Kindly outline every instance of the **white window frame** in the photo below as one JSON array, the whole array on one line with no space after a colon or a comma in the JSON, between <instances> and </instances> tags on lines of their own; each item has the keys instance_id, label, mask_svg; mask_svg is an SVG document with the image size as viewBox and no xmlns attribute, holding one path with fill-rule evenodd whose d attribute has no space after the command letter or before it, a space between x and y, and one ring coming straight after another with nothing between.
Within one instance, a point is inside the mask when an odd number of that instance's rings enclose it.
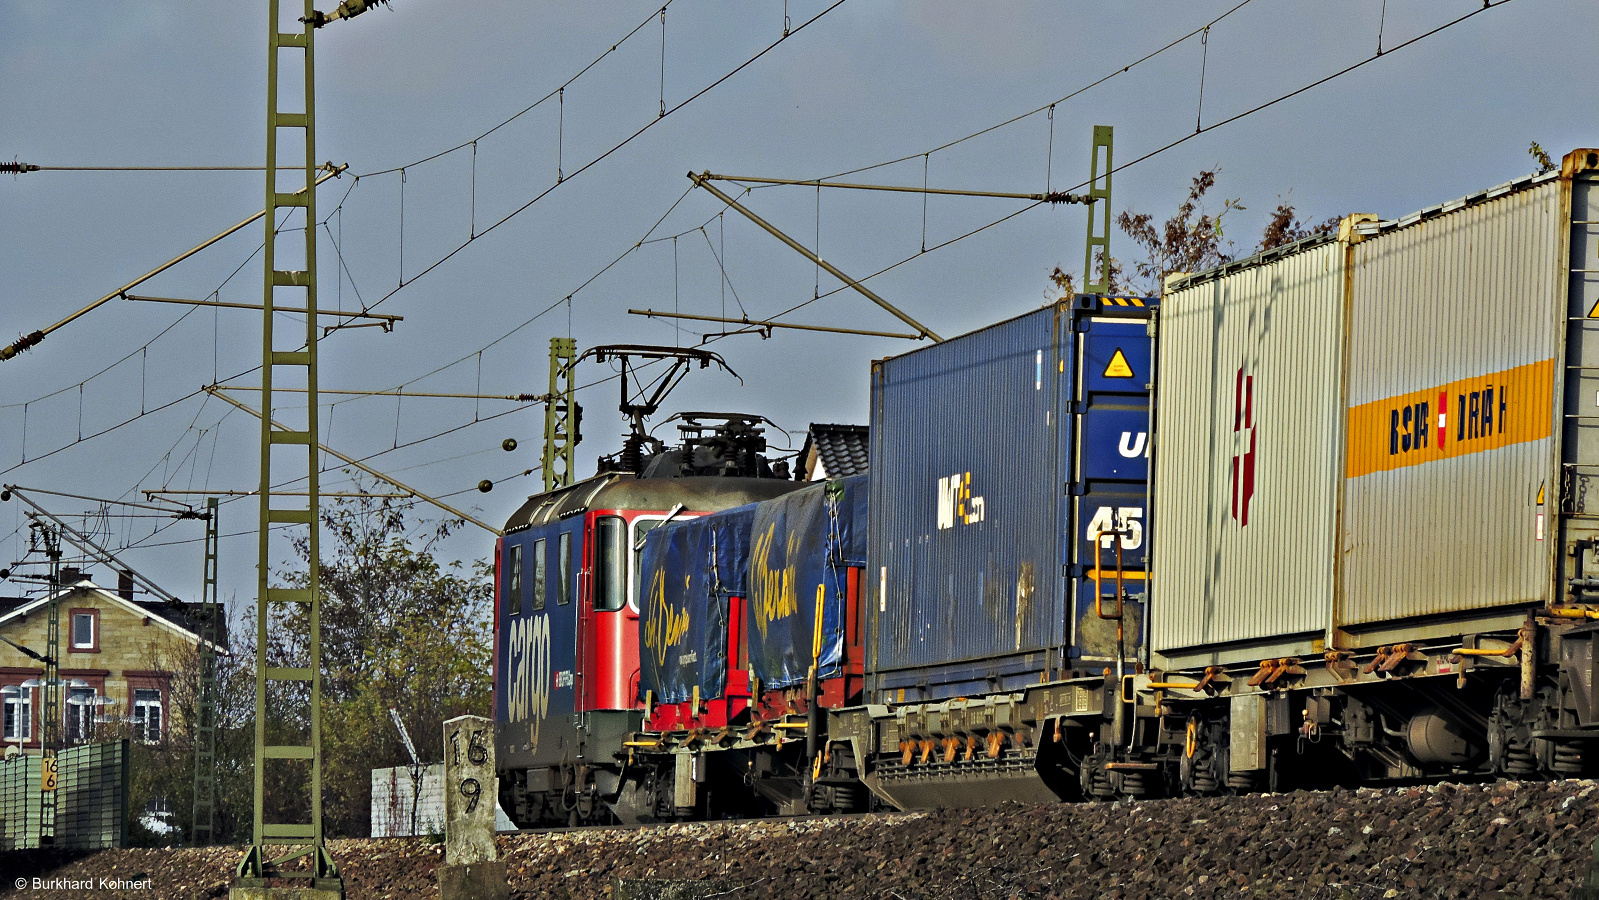
<instances>
[{"instance_id":1,"label":"white window frame","mask_svg":"<svg viewBox=\"0 0 1599 900\"><path fill-rule=\"evenodd\" d=\"M68 746L92 742L96 728L95 720L99 709L97 702L100 693L93 687L85 688L68 688L64 705L66 709L66 735ZM88 695L86 699L74 699L73 694L86 691ZM75 734L73 725L75 715L82 727L77 728Z\"/></svg>"},{"instance_id":2,"label":"white window frame","mask_svg":"<svg viewBox=\"0 0 1599 900\"><path fill-rule=\"evenodd\" d=\"M165 725L164 694L160 688L133 688L132 693L132 715L135 735L141 742L149 744L157 743L162 739ZM154 735L150 734L148 711L153 709L156 713ZM141 693L155 694L154 700L138 697Z\"/></svg>"},{"instance_id":3,"label":"white window frame","mask_svg":"<svg viewBox=\"0 0 1599 900\"><path fill-rule=\"evenodd\" d=\"M639 563L641 559L641 549L637 549L642 538L639 532L639 527L642 523L651 522L661 523L666 521L677 522L700 517L706 513L684 511L679 509L667 514L646 514L637 516L628 522L626 557L626 608L635 615L640 615L639 596L641 590L637 585Z\"/></svg>"},{"instance_id":4,"label":"white window frame","mask_svg":"<svg viewBox=\"0 0 1599 900\"><path fill-rule=\"evenodd\" d=\"M98 646L98 616L92 612L76 612L71 615L72 620L70 624L70 642L72 650L92 650ZM89 619L89 641L85 643L77 640L76 622L81 618Z\"/></svg>"},{"instance_id":5,"label":"white window frame","mask_svg":"<svg viewBox=\"0 0 1599 900\"><path fill-rule=\"evenodd\" d=\"M12 713L12 708L16 708L14 722L20 727L12 730L21 732L20 734L0 732L0 737L7 741L28 742L33 739L32 728L33 705L32 700L32 690L13 685L0 688L0 704L3 704L5 713ZM3 728L3 718L0 718L0 728Z\"/></svg>"}]
</instances>

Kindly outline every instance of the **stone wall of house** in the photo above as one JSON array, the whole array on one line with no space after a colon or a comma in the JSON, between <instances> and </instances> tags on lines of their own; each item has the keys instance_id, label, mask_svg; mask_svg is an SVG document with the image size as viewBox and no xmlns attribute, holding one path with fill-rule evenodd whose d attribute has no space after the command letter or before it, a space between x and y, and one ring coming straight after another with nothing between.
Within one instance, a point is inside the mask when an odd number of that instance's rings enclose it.
<instances>
[{"instance_id":1,"label":"stone wall of house","mask_svg":"<svg viewBox=\"0 0 1599 900\"><path fill-rule=\"evenodd\" d=\"M158 616L120 600L114 593L81 585L60 599L60 662L66 723L63 738L85 738L108 725L134 724L129 719L149 719L148 708L135 708L136 691L159 691L160 732L164 734L171 725L172 701L171 672L193 653L194 637ZM24 749L38 748L41 735L42 690L21 687L27 680L42 680L45 666L6 644L0 644L0 692L26 690L32 721L27 740L20 742ZM48 646L48 606L41 605L31 610L12 614L0 622L0 635L42 654ZM5 743L14 746L19 743L14 737ZM5 699L14 703L15 693Z\"/></svg>"}]
</instances>

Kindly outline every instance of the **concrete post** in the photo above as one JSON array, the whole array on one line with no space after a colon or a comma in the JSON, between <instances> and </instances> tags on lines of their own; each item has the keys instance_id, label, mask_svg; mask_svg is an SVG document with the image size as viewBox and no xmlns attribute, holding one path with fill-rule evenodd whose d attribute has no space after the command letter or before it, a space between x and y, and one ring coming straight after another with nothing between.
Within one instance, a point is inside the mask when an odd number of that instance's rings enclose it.
<instances>
[{"instance_id":1,"label":"concrete post","mask_svg":"<svg viewBox=\"0 0 1599 900\"><path fill-rule=\"evenodd\" d=\"M498 860L495 825L495 813L498 790L494 754L494 727L491 719L475 716L463 716L445 722L443 727L445 763L445 861L438 871L441 900L509 900L510 895L504 862Z\"/></svg>"}]
</instances>

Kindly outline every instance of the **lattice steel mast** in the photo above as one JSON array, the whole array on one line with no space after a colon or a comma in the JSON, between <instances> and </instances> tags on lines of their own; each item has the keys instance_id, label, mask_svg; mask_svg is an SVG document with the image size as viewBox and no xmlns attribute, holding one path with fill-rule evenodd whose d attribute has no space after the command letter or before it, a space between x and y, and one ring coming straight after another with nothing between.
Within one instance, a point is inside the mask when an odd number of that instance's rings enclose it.
<instances>
[{"instance_id":1,"label":"lattice steel mast","mask_svg":"<svg viewBox=\"0 0 1599 900\"><path fill-rule=\"evenodd\" d=\"M266 887L267 876L311 877L313 887L342 891L342 879L324 844L321 796L321 714L319 560L319 477L317 368L318 322L315 169L314 35L321 18L309 0L304 0L300 31L283 32L279 0L269 0L266 132L262 359L257 603L253 834L251 848L238 867L240 887ZM305 784L310 794L303 805L309 821L267 821L265 768L270 764L309 768L291 781ZM309 562L301 588L273 587L269 536L274 525L301 530ZM287 642L302 649L300 659L267 665L268 624L305 629ZM284 409L281 416L298 414L289 430L274 430L270 421L280 415L272 389L281 379L305 390L304 410ZM276 327L276 305L304 309L303 345L290 329L281 342ZM299 167L279 172L279 131L298 132L303 139L303 157L288 160ZM303 106L298 110L284 107L279 79L298 74L303 81ZM282 498L273 487L305 480L304 498ZM280 864L310 856L309 872L279 870ZM308 726L294 738L274 732L302 722ZM298 848L273 858L269 846ZM279 209L292 212L280 226ZM289 190L279 189L285 177Z\"/></svg>"},{"instance_id":2,"label":"lattice steel mast","mask_svg":"<svg viewBox=\"0 0 1599 900\"><path fill-rule=\"evenodd\" d=\"M317 279L314 30L337 19L354 17L387 0L344 0L332 13L321 13L305 0L297 31L282 31L281 0L269 0L263 283L263 314L258 548L253 843L237 870L239 887L266 887L268 877L310 877L313 888L343 893L343 881L325 846L322 811L320 595L317 566L320 555L320 445L318 437L318 304ZM265 766L303 762L309 821L273 822L266 821ZM271 583L270 531L275 526L300 529L309 564L299 587L274 587ZM299 658L268 666L268 623L276 619L280 627L302 627L303 633L288 636L287 645L300 648ZM275 330L278 290L284 291L282 308L304 316L304 343L296 347L292 337L280 348ZM299 131L303 136L303 155L291 169L279 171L279 130ZM280 77L294 74L298 62L304 103L298 111L281 106ZM272 390L281 378L305 397L303 406L293 400L285 409L287 428L280 424ZM285 733L269 745L268 690L273 687L275 725ZM281 871L280 864L309 856L308 871ZM304 492L274 492L273 484L307 483ZM293 743L287 727L302 720L308 726ZM268 846L298 847L275 859L267 852ZM300 239L299 268L295 268L295 235ZM281 463L274 465L274 448L283 448ZM277 213L281 208L292 214L280 224ZM280 184L285 172L292 174L285 192Z\"/></svg>"},{"instance_id":3,"label":"lattice steel mast","mask_svg":"<svg viewBox=\"0 0 1599 900\"><path fill-rule=\"evenodd\" d=\"M546 492L572 484L575 470L575 450L580 439L579 428L582 413L576 404L572 370L577 358L575 339L555 337L550 342L550 381L545 413L545 430L542 460L543 486Z\"/></svg>"},{"instance_id":4,"label":"lattice steel mast","mask_svg":"<svg viewBox=\"0 0 1599 900\"><path fill-rule=\"evenodd\" d=\"M214 842L216 791L215 781L217 645L221 635L217 582L219 510L217 497L207 498L205 517L206 526L198 656L198 684L195 727L195 771L191 839L192 845L203 846Z\"/></svg>"},{"instance_id":5,"label":"lattice steel mast","mask_svg":"<svg viewBox=\"0 0 1599 900\"><path fill-rule=\"evenodd\" d=\"M61 580L61 537L57 526L35 519L36 533L41 537L49 568L49 596L46 619L47 634L42 704L41 765L46 769L53 769L62 744L62 684L60 676L60 596L63 591ZM40 846L54 843L57 805L57 790L41 790Z\"/></svg>"},{"instance_id":6,"label":"lattice steel mast","mask_svg":"<svg viewBox=\"0 0 1599 900\"><path fill-rule=\"evenodd\" d=\"M1110 290L1112 260L1110 254L1110 239L1112 212L1110 202L1113 165L1113 126L1094 126L1091 155L1091 172L1087 194L1090 202L1082 292L1090 294L1107 294ZM1103 169L1099 166L1103 149Z\"/></svg>"}]
</instances>

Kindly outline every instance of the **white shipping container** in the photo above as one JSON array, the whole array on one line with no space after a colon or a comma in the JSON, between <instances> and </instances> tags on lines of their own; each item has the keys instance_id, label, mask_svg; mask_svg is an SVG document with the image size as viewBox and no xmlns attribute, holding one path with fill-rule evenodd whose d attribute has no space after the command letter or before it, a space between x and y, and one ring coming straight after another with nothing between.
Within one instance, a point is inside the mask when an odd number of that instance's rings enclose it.
<instances>
[{"instance_id":1,"label":"white shipping container","mask_svg":"<svg viewBox=\"0 0 1599 900\"><path fill-rule=\"evenodd\" d=\"M1346 243L1323 241L1312 246L1227 268L1211 277L1197 278L1164 296L1160 311L1156 425L1152 637L1159 652L1320 631L1330 615L1333 594L1336 498L1341 480L1340 393Z\"/></svg>"},{"instance_id":2,"label":"white shipping container","mask_svg":"<svg viewBox=\"0 0 1599 900\"><path fill-rule=\"evenodd\" d=\"M1152 646L1168 664L1233 663L1499 627L1541 604L1582 600L1561 574L1588 551L1577 540L1599 533L1599 507L1590 515L1586 495L1599 490L1599 401L1599 259L1588 259L1599 242L1598 152L1580 151L1566 159L1567 172L1528 178L1394 221L1346 218L1338 238L1312 241L1172 283L1160 311L1152 554Z\"/></svg>"},{"instance_id":3,"label":"white shipping container","mask_svg":"<svg viewBox=\"0 0 1599 900\"><path fill-rule=\"evenodd\" d=\"M1386 230L1353 247L1344 510L1340 558L1343 580L1339 627L1361 626L1426 615L1545 602L1549 591L1549 546L1538 534L1539 498L1554 468L1555 385L1566 312L1564 254L1567 230L1561 214L1560 182L1551 176L1499 197Z\"/></svg>"}]
</instances>

